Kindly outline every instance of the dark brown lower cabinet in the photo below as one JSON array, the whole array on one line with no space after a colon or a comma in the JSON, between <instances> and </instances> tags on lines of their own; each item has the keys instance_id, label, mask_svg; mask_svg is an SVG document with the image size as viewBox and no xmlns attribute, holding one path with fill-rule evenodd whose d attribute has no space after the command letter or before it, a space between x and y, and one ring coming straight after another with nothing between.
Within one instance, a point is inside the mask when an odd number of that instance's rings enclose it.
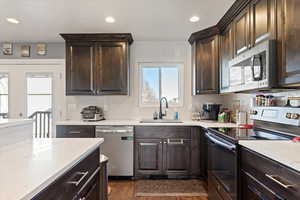
<instances>
[{"instance_id":1,"label":"dark brown lower cabinet","mask_svg":"<svg viewBox=\"0 0 300 200\"><path fill-rule=\"evenodd\" d=\"M147 175L158 175L181 176L185 176L189 175L190 171L190 160L191 144L190 140L182 139L136 139L135 146L135 172L136 176Z\"/></svg>"},{"instance_id":2,"label":"dark brown lower cabinet","mask_svg":"<svg viewBox=\"0 0 300 200\"><path fill-rule=\"evenodd\" d=\"M82 189L79 194L77 198L75 199L82 200L100 200L100 190L99 177L99 173L98 173L94 176L93 180L92 178L88 184L83 188Z\"/></svg>"},{"instance_id":3,"label":"dark brown lower cabinet","mask_svg":"<svg viewBox=\"0 0 300 200\"><path fill-rule=\"evenodd\" d=\"M158 175L163 173L163 143L162 139L137 139L135 142L135 169L136 175Z\"/></svg>"},{"instance_id":4,"label":"dark brown lower cabinet","mask_svg":"<svg viewBox=\"0 0 300 200\"><path fill-rule=\"evenodd\" d=\"M282 200L286 199L291 200L296 200L300 199L300 173L282 164L268 158L262 155L252 151L246 148L241 148L241 173L242 187L241 196L243 200L260 200L271 199Z\"/></svg>"},{"instance_id":5,"label":"dark brown lower cabinet","mask_svg":"<svg viewBox=\"0 0 300 200\"><path fill-rule=\"evenodd\" d=\"M175 175L189 175L190 169L190 163L191 141L186 139L167 139L165 140L164 141L164 146L165 160L164 158L165 164L165 170L168 175L174 174Z\"/></svg>"},{"instance_id":6,"label":"dark brown lower cabinet","mask_svg":"<svg viewBox=\"0 0 300 200\"><path fill-rule=\"evenodd\" d=\"M33 198L33 200L58 200L75 199L96 200L100 200L100 193L99 180L100 182L99 173L100 169L99 162L100 153L99 149L96 149L85 158L74 166L72 168L62 175L42 191Z\"/></svg>"},{"instance_id":7,"label":"dark brown lower cabinet","mask_svg":"<svg viewBox=\"0 0 300 200\"><path fill-rule=\"evenodd\" d=\"M56 137L59 138L94 138L95 136L95 126L83 125L60 125L56 126Z\"/></svg>"},{"instance_id":8,"label":"dark brown lower cabinet","mask_svg":"<svg viewBox=\"0 0 300 200\"><path fill-rule=\"evenodd\" d=\"M209 175L208 178L209 179L208 184L208 196L209 200L223 200L223 199L220 195L218 191L219 189L220 191L220 186L216 181L212 175Z\"/></svg>"},{"instance_id":9,"label":"dark brown lower cabinet","mask_svg":"<svg viewBox=\"0 0 300 200\"><path fill-rule=\"evenodd\" d=\"M193 127L180 127L166 126L162 127L154 126L139 126L135 128L135 178L148 177L152 175L156 175L167 176L171 178L199 177L201 173L200 166L201 168L200 157L200 129Z\"/></svg>"},{"instance_id":10,"label":"dark brown lower cabinet","mask_svg":"<svg viewBox=\"0 0 300 200\"><path fill-rule=\"evenodd\" d=\"M264 184L258 181L258 180L248 173L243 171L242 174L243 187L242 188L242 199L249 200L257 200L272 199L276 200L283 199L273 191L265 186Z\"/></svg>"}]
</instances>

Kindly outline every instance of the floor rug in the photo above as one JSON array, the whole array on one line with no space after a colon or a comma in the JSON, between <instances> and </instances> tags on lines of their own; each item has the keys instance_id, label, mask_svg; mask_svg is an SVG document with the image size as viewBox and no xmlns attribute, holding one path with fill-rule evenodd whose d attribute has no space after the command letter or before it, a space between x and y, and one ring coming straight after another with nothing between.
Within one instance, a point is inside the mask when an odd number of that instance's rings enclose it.
<instances>
[{"instance_id":1,"label":"floor rug","mask_svg":"<svg viewBox=\"0 0 300 200\"><path fill-rule=\"evenodd\" d=\"M203 182L198 180L137 180L135 183L135 195L136 197L167 196L185 196L189 197L194 196L201 196L205 197L207 196L207 192L203 186Z\"/></svg>"}]
</instances>

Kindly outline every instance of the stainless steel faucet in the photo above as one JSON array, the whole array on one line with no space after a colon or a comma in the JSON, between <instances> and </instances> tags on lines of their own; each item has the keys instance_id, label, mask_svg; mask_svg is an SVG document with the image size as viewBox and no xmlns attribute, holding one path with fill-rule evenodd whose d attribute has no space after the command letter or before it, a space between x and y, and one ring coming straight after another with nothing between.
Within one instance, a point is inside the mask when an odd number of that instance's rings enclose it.
<instances>
[{"instance_id":1,"label":"stainless steel faucet","mask_svg":"<svg viewBox=\"0 0 300 200\"><path fill-rule=\"evenodd\" d=\"M160 104L159 115L159 119L163 119L163 117L167 115L166 109L168 108L168 102L166 97L162 97L160 100ZM165 100L166 108L164 113L162 113L162 101Z\"/></svg>"}]
</instances>

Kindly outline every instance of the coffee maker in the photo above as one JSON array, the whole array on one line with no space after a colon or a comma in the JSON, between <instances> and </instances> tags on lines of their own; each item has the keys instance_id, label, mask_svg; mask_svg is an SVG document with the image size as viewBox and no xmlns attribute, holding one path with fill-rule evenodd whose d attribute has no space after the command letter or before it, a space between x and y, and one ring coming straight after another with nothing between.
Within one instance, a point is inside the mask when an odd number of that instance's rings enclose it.
<instances>
[{"instance_id":1,"label":"coffee maker","mask_svg":"<svg viewBox=\"0 0 300 200\"><path fill-rule=\"evenodd\" d=\"M218 115L220 110L221 104L207 103L205 104L203 104L202 109L201 115L201 119L210 120L216 120L218 119Z\"/></svg>"}]
</instances>

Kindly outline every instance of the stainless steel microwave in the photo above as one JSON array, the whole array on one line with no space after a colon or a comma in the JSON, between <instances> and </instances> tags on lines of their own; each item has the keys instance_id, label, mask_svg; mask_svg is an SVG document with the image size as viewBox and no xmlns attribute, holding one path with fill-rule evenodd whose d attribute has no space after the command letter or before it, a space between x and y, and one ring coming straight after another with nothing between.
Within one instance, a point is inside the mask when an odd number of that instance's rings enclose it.
<instances>
[{"instance_id":1,"label":"stainless steel microwave","mask_svg":"<svg viewBox=\"0 0 300 200\"><path fill-rule=\"evenodd\" d=\"M276 40L269 40L259 44L245 52L239 55L230 61L229 62L229 85L228 92L239 92L255 90L271 89L272 88L277 87L278 81L277 81L276 46Z\"/></svg>"}]
</instances>

